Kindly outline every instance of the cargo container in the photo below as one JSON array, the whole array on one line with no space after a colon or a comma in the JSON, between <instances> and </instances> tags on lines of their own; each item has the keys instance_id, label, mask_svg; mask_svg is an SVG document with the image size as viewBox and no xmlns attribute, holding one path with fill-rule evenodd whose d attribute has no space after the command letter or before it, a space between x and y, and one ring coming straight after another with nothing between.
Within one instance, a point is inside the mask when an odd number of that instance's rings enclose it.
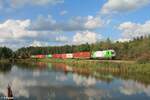
<instances>
[{"instance_id":1,"label":"cargo container","mask_svg":"<svg viewBox=\"0 0 150 100\"><path fill-rule=\"evenodd\" d=\"M66 54L61 54L61 58L64 59L68 58L67 57Z\"/></svg>"},{"instance_id":2,"label":"cargo container","mask_svg":"<svg viewBox=\"0 0 150 100\"><path fill-rule=\"evenodd\" d=\"M69 59L70 57L70 59L73 58L73 54L71 53L67 53L66 55L66 59L67 57Z\"/></svg>"},{"instance_id":3,"label":"cargo container","mask_svg":"<svg viewBox=\"0 0 150 100\"><path fill-rule=\"evenodd\" d=\"M53 55L50 54L46 55L46 58L52 58L52 56Z\"/></svg>"},{"instance_id":4,"label":"cargo container","mask_svg":"<svg viewBox=\"0 0 150 100\"><path fill-rule=\"evenodd\" d=\"M45 55L40 54L38 55L34 56L37 58L45 58Z\"/></svg>"},{"instance_id":5,"label":"cargo container","mask_svg":"<svg viewBox=\"0 0 150 100\"><path fill-rule=\"evenodd\" d=\"M61 54L54 54L53 53L52 58L60 58L58 59L62 58Z\"/></svg>"},{"instance_id":6,"label":"cargo container","mask_svg":"<svg viewBox=\"0 0 150 100\"><path fill-rule=\"evenodd\" d=\"M91 57L91 53L89 52L76 52L78 53L73 53L73 58L86 59L90 58Z\"/></svg>"}]
</instances>

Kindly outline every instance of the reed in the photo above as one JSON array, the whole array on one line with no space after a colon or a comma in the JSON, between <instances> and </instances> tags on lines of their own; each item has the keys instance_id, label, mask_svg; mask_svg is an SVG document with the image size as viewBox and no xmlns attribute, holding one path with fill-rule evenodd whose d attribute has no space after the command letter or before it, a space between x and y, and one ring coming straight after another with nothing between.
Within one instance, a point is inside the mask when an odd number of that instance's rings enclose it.
<instances>
[{"instance_id":1,"label":"reed","mask_svg":"<svg viewBox=\"0 0 150 100\"><path fill-rule=\"evenodd\" d=\"M115 72L117 71L122 73L125 72L137 73L144 74L150 74L150 63L138 64L140 63L126 63L120 62L122 63L118 62L120 63L112 62L108 62L106 61L102 62L99 60L87 60L71 59L66 59L68 60L64 59L39 59L38 61L46 62L59 63L64 63L68 65L77 67L82 68L88 68L92 70L98 70L102 69L102 70L104 69L110 71Z\"/></svg>"}]
</instances>

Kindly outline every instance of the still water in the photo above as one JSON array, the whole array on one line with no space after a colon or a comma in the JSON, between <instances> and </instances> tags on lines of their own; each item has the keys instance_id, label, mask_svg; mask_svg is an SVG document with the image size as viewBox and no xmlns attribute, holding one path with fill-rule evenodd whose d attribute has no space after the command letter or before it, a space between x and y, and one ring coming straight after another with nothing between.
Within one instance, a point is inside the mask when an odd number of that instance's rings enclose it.
<instances>
[{"instance_id":1,"label":"still water","mask_svg":"<svg viewBox=\"0 0 150 100\"><path fill-rule=\"evenodd\" d=\"M70 67L64 64L55 64L47 63L25 64L8 64L4 63L6 64L0 64L0 100L4 100L3 96L7 96L7 90L8 84L10 85L13 93L14 99L15 100L150 100L150 85L132 79L125 79L109 74L101 75L101 73L97 73L91 74L87 72L83 71L75 71Z\"/></svg>"}]
</instances>

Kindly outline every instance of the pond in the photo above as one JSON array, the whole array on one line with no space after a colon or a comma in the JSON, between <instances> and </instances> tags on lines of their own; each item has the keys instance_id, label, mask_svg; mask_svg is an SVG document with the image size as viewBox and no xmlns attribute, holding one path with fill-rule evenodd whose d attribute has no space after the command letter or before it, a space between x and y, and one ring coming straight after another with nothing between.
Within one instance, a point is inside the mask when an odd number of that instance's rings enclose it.
<instances>
[{"instance_id":1,"label":"pond","mask_svg":"<svg viewBox=\"0 0 150 100\"><path fill-rule=\"evenodd\" d=\"M6 63L4 64L0 64L0 100L4 100L4 97L8 95L7 94L8 90L7 89L8 85L10 85L14 98L14 100L146 100L150 99L150 84L148 83L141 82L131 78L123 78L118 75L114 75L107 73L103 74L96 72L91 73L87 71L85 71L86 69L82 70L76 69L76 70L71 67L64 64L56 63L55 64L49 63L42 63L38 62L40 63L36 63L26 64L27 63L19 64L10 64Z\"/></svg>"}]
</instances>

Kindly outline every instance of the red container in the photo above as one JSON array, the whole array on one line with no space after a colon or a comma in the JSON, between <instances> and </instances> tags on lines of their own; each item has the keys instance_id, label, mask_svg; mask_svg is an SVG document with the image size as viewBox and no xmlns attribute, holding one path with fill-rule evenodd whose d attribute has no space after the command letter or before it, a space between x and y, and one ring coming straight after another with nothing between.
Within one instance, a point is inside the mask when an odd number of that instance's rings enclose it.
<instances>
[{"instance_id":1,"label":"red container","mask_svg":"<svg viewBox=\"0 0 150 100\"><path fill-rule=\"evenodd\" d=\"M87 59L91 57L91 53L89 52L76 52L78 53L73 53L73 58L74 58Z\"/></svg>"},{"instance_id":2,"label":"red container","mask_svg":"<svg viewBox=\"0 0 150 100\"><path fill-rule=\"evenodd\" d=\"M54 54L53 53L52 58L61 58L61 54Z\"/></svg>"},{"instance_id":3,"label":"red container","mask_svg":"<svg viewBox=\"0 0 150 100\"><path fill-rule=\"evenodd\" d=\"M61 58L64 59L68 58L67 57L67 55L65 54L61 54Z\"/></svg>"},{"instance_id":4,"label":"red container","mask_svg":"<svg viewBox=\"0 0 150 100\"><path fill-rule=\"evenodd\" d=\"M45 58L45 55L43 55L39 54L41 55L37 55L34 57L39 58Z\"/></svg>"}]
</instances>

